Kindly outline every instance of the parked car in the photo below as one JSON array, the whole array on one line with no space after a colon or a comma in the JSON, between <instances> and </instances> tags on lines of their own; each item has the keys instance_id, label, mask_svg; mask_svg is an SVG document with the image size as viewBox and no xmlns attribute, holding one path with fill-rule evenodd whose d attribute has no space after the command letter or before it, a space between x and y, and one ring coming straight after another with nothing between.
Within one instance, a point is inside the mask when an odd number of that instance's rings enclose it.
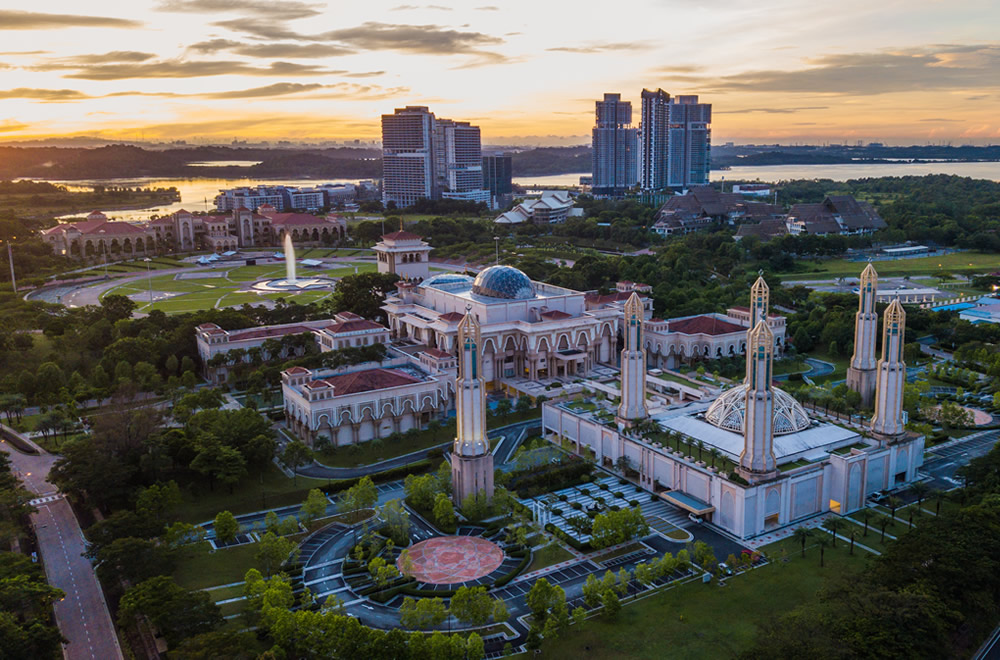
<instances>
[{"instance_id":1,"label":"parked car","mask_svg":"<svg viewBox=\"0 0 1000 660\"><path fill-rule=\"evenodd\" d=\"M697 524L701 524L702 523L702 519L694 514L689 514L689 519L693 522Z\"/></svg>"},{"instance_id":2,"label":"parked car","mask_svg":"<svg viewBox=\"0 0 1000 660\"><path fill-rule=\"evenodd\" d=\"M732 576L733 572L731 568L725 563L719 563L718 566L719 574L726 576Z\"/></svg>"}]
</instances>

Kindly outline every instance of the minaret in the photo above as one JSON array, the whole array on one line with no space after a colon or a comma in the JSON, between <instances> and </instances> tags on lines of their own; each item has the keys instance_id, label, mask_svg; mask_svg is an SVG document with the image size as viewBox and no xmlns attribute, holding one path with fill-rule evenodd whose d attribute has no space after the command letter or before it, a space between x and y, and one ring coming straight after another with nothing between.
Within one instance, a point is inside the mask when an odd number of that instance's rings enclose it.
<instances>
[{"instance_id":1,"label":"minaret","mask_svg":"<svg viewBox=\"0 0 1000 660\"><path fill-rule=\"evenodd\" d=\"M902 417L903 392L906 379L906 367L903 357L905 337L905 311L897 298L885 310L883 321L883 355L877 366L877 382L875 394L875 411L871 424L872 432L881 439L892 439L904 433L904 425Z\"/></svg>"},{"instance_id":2,"label":"minaret","mask_svg":"<svg viewBox=\"0 0 1000 660\"><path fill-rule=\"evenodd\" d=\"M740 472L749 482L757 481L774 475L776 462L773 450L773 405L772 376L774 337L765 318L758 321L748 334L745 413L744 418L744 449L740 457Z\"/></svg>"},{"instance_id":3,"label":"minaret","mask_svg":"<svg viewBox=\"0 0 1000 660\"><path fill-rule=\"evenodd\" d=\"M456 505L461 505L465 498L483 491L491 499L494 492L494 477L493 460L486 432L485 384L482 378L480 367L481 330L479 322L471 312L471 307L467 307L466 315L459 324L457 331L457 342L459 350L458 375L456 382L457 433L451 457L453 498Z\"/></svg>"},{"instance_id":4,"label":"minaret","mask_svg":"<svg viewBox=\"0 0 1000 660\"><path fill-rule=\"evenodd\" d=\"M646 354L643 343L644 306L637 293L633 292L624 306L624 349L621 354L621 401L618 408L617 421L624 426L629 426L648 416L645 397L646 369Z\"/></svg>"},{"instance_id":5,"label":"minaret","mask_svg":"<svg viewBox=\"0 0 1000 660\"><path fill-rule=\"evenodd\" d=\"M753 330L761 319L767 322L768 317L769 299L769 288L764 279L761 271L759 271L759 276L753 285L751 289L750 320L749 329Z\"/></svg>"},{"instance_id":6,"label":"minaret","mask_svg":"<svg viewBox=\"0 0 1000 660\"><path fill-rule=\"evenodd\" d=\"M877 273L870 262L863 271L860 278L859 309L856 315L856 323L853 356L848 370L846 383L850 389L860 393L863 406L868 407L872 406L876 384L876 339L878 316L875 310L877 287Z\"/></svg>"}]
</instances>

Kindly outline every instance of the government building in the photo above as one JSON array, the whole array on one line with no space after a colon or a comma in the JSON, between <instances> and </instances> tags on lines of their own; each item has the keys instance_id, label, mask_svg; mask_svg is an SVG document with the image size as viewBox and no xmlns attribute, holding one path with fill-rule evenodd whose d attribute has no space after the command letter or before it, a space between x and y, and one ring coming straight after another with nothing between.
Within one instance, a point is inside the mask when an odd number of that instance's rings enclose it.
<instances>
[{"instance_id":1,"label":"government building","mask_svg":"<svg viewBox=\"0 0 1000 660\"><path fill-rule=\"evenodd\" d=\"M553 442L570 441L577 452L589 454L608 468L624 457L637 473L640 486L731 534L745 540L826 512L846 514L862 508L868 495L913 481L923 461L924 437L906 430L901 401L906 372L903 357L905 312L897 300L886 311L882 329L882 354L869 378L852 377L850 383L873 388L874 416L863 428L844 427L811 417L793 397L774 386L772 379L776 340L768 310L769 291L762 278L754 285L746 328L747 371L745 379L712 399L679 405L649 406L646 381L647 342L643 339L642 308L637 295L625 306L627 328L622 356L621 397L618 406L599 400L592 411L567 403L543 404L543 431ZM873 290L860 302L858 355L875 354L875 333L871 331L870 301ZM734 468L726 471L671 445L671 438L682 437L688 449L702 443L708 453L722 458ZM651 420L658 432L639 431L646 419ZM866 282L873 283L873 272L866 271ZM855 360L856 367L869 366Z\"/></svg>"}]
</instances>

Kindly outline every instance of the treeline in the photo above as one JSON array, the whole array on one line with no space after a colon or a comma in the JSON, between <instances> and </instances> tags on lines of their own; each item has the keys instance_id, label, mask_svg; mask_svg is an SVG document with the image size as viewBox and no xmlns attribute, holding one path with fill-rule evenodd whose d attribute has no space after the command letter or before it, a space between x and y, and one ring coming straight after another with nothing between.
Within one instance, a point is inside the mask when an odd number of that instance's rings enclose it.
<instances>
[{"instance_id":1,"label":"treeline","mask_svg":"<svg viewBox=\"0 0 1000 660\"><path fill-rule=\"evenodd\" d=\"M995 448L986 456L976 459L958 471L966 486L952 495L962 506L957 510L945 509L935 516L923 515L920 523L891 544L861 574L844 577L819 594L819 601L795 610L760 630L754 647L739 656L745 660L807 658L968 658L994 627L1000 615L1000 448Z\"/></svg>"}]
</instances>

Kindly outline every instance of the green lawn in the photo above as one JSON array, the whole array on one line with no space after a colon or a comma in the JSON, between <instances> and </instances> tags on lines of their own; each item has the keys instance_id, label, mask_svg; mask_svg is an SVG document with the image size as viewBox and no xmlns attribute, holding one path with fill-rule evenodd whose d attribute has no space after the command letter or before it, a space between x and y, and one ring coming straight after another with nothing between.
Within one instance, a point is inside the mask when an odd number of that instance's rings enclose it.
<instances>
[{"instance_id":1,"label":"green lawn","mask_svg":"<svg viewBox=\"0 0 1000 660\"><path fill-rule=\"evenodd\" d=\"M567 560L573 559L574 555L560 545L553 540L549 545L533 550L532 559L525 572L529 572L541 569Z\"/></svg>"},{"instance_id":2,"label":"green lawn","mask_svg":"<svg viewBox=\"0 0 1000 660\"><path fill-rule=\"evenodd\" d=\"M196 552L191 552L179 560L177 569L174 574L174 579L180 586L190 589L199 589L242 581L247 571L257 566L254 556L257 551L257 544L246 544L209 553L203 549ZM221 599L216 597L214 592L210 592L215 600ZM241 588L239 593L225 597L233 597L242 593ZM207 541L204 546L208 546Z\"/></svg>"},{"instance_id":3,"label":"green lawn","mask_svg":"<svg viewBox=\"0 0 1000 660\"><path fill-rule=\"evenodd\" d=\"M942 272L971 274L997 270L1000 265L999 255L970 252L961 252L952 254L888 261L878 261L873 263L880 276L900 276L935 275ZM853 262L842 259L813 262L799 261L800 270L778 274L782 280L820 279L840 277L858 277L865 264L861 262Z\"/></svg>"},{"instance_id":4,"label":"green lawn","mask_svg":"<svg viewBox=\"0 0 1000 660\"><path fill-rule=\"evenodd\" d=\"M299 476L295 480L287 478L275 465L269 464L262 476L255 472L244 478L231 495L227 488L217 485L213 491L209 490L207 485L194 494L186 493L178 518L184 522L197 523L212 519L222 510L228 510L235 515L300 503L305 500L308 490L326 484L327 480L315 479Z\"/></svg>"},{"instance_id":5,"label":"green lawn","mask_svg":"<svg viewBox=\"0 0 1000 660\"><path fill-rule=\"evenodd\" d=\"M764 548L769 555L778 556L783 548L787 551L788 563L779 561L728 579L725 587L697 582L686 584L645 599L634 605L626 603L617 620L610 622L599 616L571 628L554 641L543 644L542 658L563 658L614 659L627 658L657 660L664 658L707 659L732 658L753 644L759 626L797 607L814 601L817 593L828 581L846 573L859 571L864 565L868 554L856 549L853 556L848 554L847 546L839 542L836 549L826 548L824 568L819 567L819 548L808 548L804 559L799 558L799 545L791 538Z\"/></svg>"},{"instance_id":6,"label":"green lawn","mask_svg":"<svg viewBox=\"0 0 1000 660\"><path fill-rule=\"evenodd\" d=\"M428 430L422 430L413 438L402 438L397 440L387 439L376 440L357 444L327 449L318 457L319 461L331 467L352 467L360 465L368 465L446 443L453 437L454 431L443 428L434 433Z\"/></svg>"}]
</instances>

